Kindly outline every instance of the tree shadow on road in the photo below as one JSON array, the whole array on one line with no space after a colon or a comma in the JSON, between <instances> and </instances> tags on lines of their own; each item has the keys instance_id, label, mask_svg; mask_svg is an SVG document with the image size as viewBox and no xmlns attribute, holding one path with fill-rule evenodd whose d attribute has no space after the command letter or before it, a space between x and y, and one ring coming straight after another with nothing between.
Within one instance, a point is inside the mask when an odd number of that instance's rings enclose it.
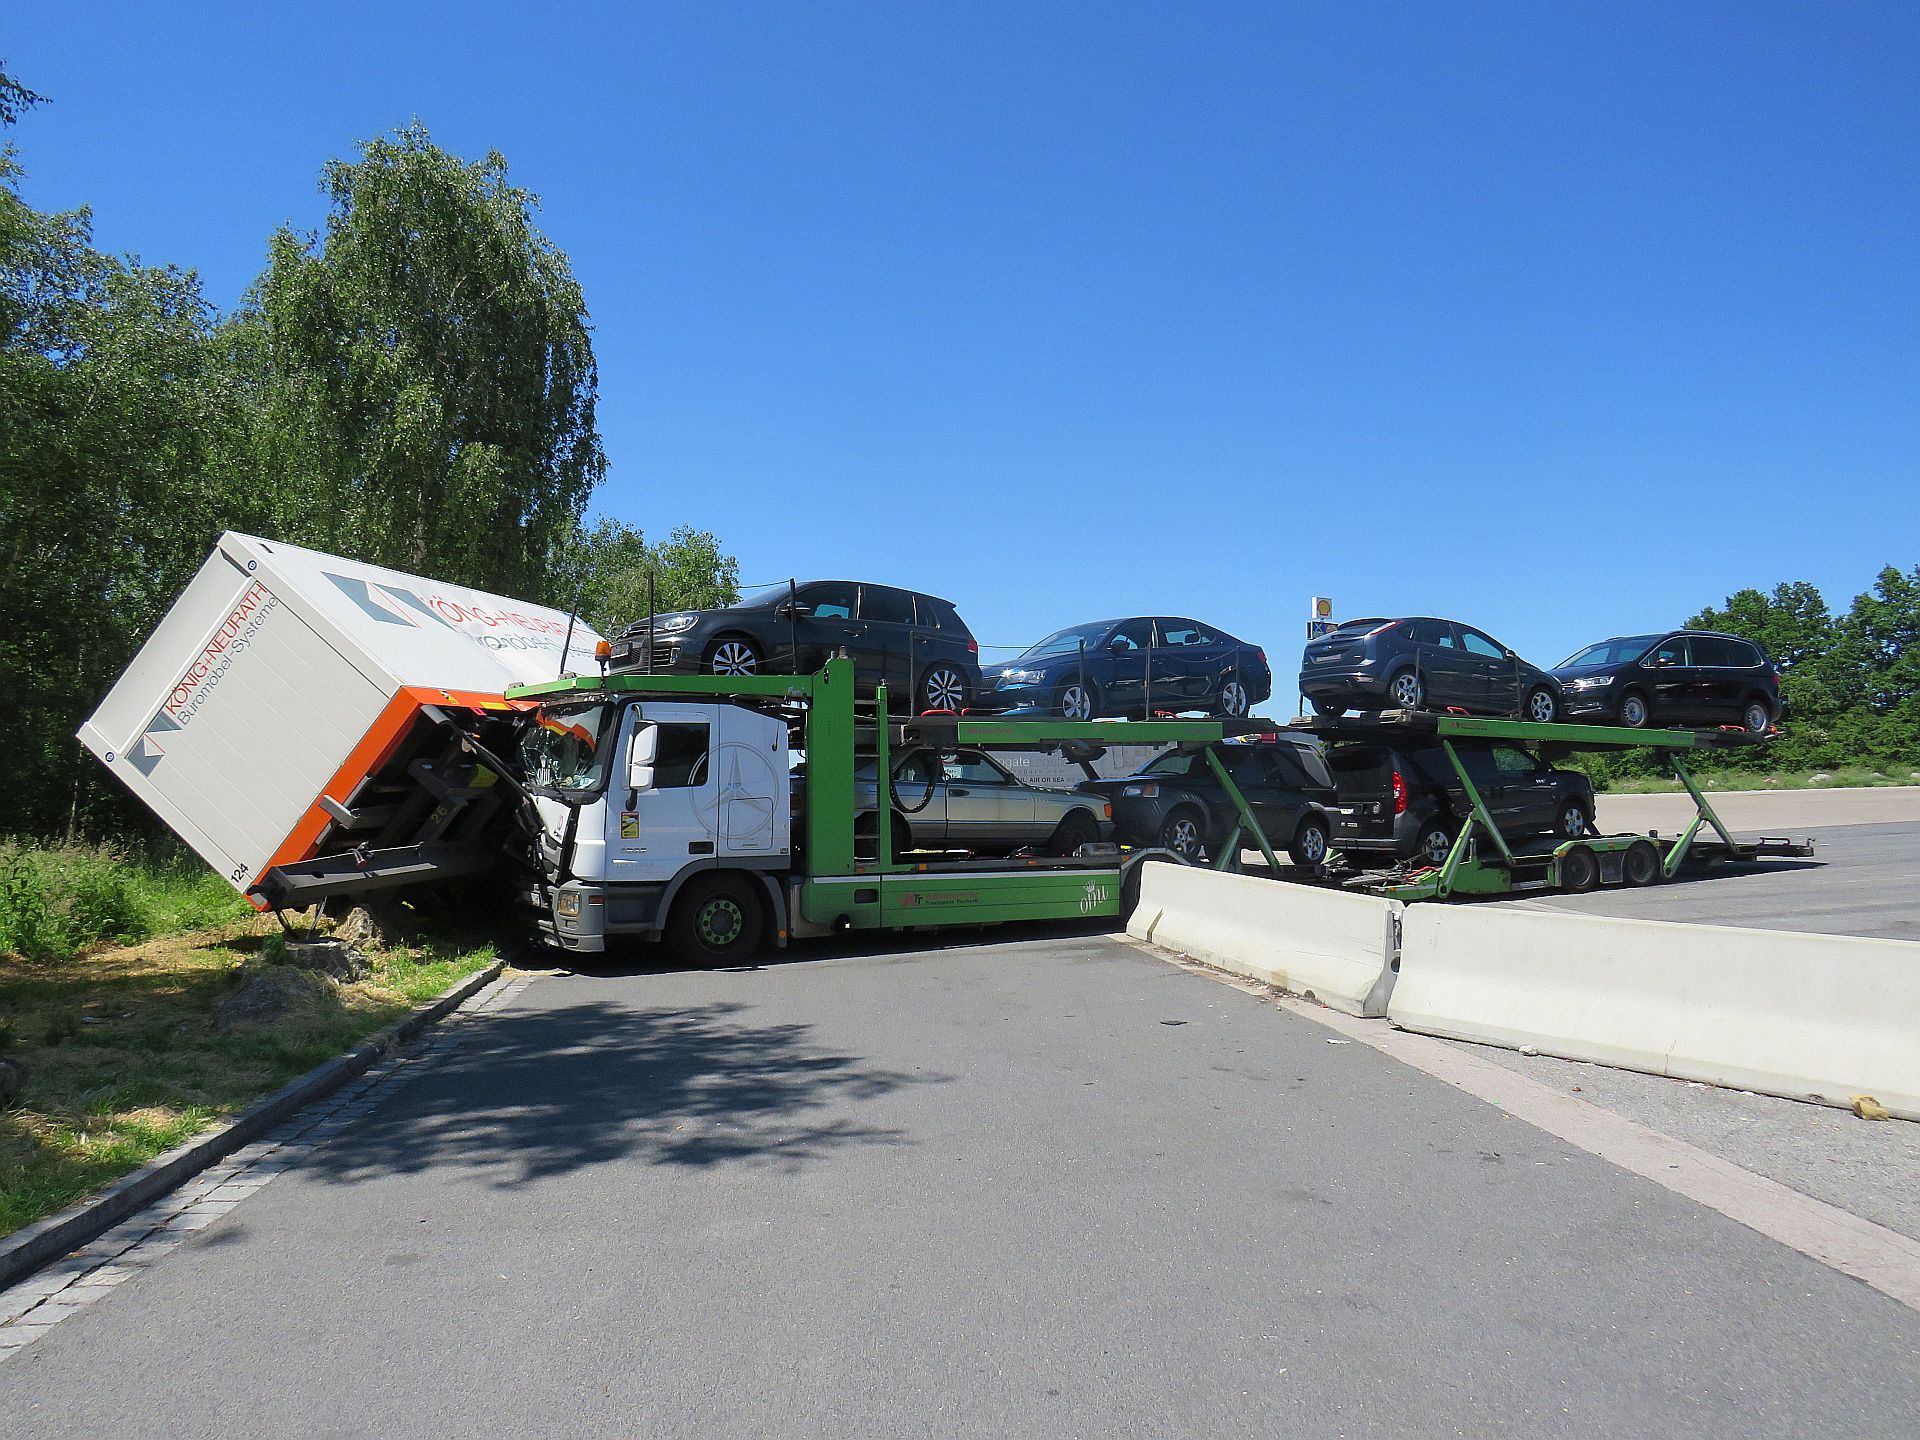
<instances>
[{"instance_id":1,"label":"tree shadow on road","mask_svg":"<svg viewBox=\"0 0 1920 1440\"><path fill-rule=\"evenodd\" d=\"M616 1160L687 1168L747 1162L795 1168L844 1146L909 1144L903 1129L860 1119L858 1107L908 1085L940 1082L948 1077L877 1068L812 1044L805 1023L756 1024L745 1018L749 1007L731 1003L639 1011L597 1002L552 1010L508 1011L474 1019L459 1047L429 1062L429 1071L307 1163L309 1174L346 1183L388 1174L460 1169L507 1187Z\"/></svg>"}]
</instances>

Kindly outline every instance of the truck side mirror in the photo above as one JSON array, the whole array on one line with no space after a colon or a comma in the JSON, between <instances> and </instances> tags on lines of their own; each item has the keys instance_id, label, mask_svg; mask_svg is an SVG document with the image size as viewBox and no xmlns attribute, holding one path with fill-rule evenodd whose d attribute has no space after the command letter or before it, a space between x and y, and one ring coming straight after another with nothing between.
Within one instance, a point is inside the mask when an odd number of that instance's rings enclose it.
<instances>
[{"instance_id":1,"label":"truck side mirror","mask_svg":"<svg viewBox=\"0 0 1920 1440\"><path fill-rule=\"evenodd\" d=\"M659 732L658 725L645 724L635 730L631 743L628 761L628 788L636 792L652 789L654 782L654 765L657 755Z\"/></svg>"}]
</instances>

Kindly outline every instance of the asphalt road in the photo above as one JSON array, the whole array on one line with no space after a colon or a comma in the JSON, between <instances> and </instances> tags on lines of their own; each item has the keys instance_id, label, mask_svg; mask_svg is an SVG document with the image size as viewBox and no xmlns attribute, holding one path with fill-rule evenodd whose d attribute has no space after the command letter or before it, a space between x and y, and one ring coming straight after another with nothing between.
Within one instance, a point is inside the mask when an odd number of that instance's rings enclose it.
<instances>
[{"instance_id":1,"label":"asphalt road","mask_svg":"<svg viewBox=\"0 0 1920 1440\"><path fill-rule=\"evenodd\" d=\"M1645 889L1604 888L1581 895L1554 894L1500 902L1608 915L1745 927L1920 940L1920 907L1913 888L1920 873L1920 822L1802 828L1796 835L1815 839L1813 860L1780 859L1709 867Z\"/></svg>"},{"instance_id":2,"label":"asphalt road","mask_svg":"<svg viewBox=\"0 0 1920 1440\"><path fill-rule=\"evenodd\" d=\"M1087 935L939 949L900 949L736 971L551 976L528 986L392 1098L178 1248L0 1364L0 1435L923 1435L1892 1436L1920 1427L1920 1314L1803 1256L1302 1017L1108 939Z\"/></svg>"}]
</instances>

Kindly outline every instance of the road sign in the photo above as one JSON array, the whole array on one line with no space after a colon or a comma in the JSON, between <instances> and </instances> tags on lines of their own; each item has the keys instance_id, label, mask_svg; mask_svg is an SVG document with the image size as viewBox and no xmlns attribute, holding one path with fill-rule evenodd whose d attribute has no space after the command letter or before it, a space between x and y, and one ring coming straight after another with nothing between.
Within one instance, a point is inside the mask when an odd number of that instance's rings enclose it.
<instances>
[{"instance_id":1,"label":"road sign","mask_svg":"<svg viewBox=\"0 0 1920 1440\"><path fill-rule=\"evenodd\" d=\"M1310 603L1310 617L1307 623L1306 632L1307 639L1311 640L1332 631L1337 623L1333 619L1333 603L1330 597L1313 596Z\"/></svg>"}]
</instances>

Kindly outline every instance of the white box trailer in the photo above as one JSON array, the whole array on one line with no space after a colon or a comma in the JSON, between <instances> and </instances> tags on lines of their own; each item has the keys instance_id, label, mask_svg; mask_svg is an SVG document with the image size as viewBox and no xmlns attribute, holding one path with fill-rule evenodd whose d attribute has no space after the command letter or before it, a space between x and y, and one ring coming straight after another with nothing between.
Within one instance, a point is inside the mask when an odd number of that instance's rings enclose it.
<instances>
[{"instance_id":1,"label":"white box trailer","mask_svg":"<svg viewBox=\"0 0 1920 1440\"><path fill-rule=\"evenodd\" d=\"M482 870L498 855L498 775L458 740L515 711L501 694L510 685L594 671L598 634L557 610L241 534L227 533L78 735L84 744L223 876L262 907Z\"/></svg>"}]
</instances>

